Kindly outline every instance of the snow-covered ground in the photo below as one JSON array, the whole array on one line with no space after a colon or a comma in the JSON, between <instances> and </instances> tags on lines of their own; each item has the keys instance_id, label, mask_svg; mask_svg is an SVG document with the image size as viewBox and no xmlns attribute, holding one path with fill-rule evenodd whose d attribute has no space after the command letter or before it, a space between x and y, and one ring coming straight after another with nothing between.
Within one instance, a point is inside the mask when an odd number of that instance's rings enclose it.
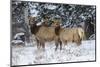
<instances>
[{"instance_id":1,"label":"snow-covered ground","mask_svg":"<svg viewBox=\"0 0 100 67\"><path fill-rule=\"evenodd\" d=\"M69 43L68 45L64 46L63 47L63 48L60 52L59 47L57 51L55 51L55 46L53 42L49 43L46 43L46 47L45 51L39 50L38 51L36 46L17 47L12 47L12 65L20 65L35 64L40 64L51 63L55 63L70 62L85 61L94 61L95 59L95 40L90 40L92 41L88 40L90 41L82 41L82 45L78 46L75 45L77 44L73 44Z\"/></svg>"}]
</instances>

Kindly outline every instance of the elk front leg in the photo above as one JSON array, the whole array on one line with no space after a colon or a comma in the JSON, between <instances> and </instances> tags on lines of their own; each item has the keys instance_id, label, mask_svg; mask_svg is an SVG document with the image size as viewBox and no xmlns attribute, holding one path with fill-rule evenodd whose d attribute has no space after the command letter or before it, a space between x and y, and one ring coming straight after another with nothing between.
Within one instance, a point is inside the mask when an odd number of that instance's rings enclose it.
<instances>
[{"instance_id":1,"label":"elk front leg","mask_svg":"<svg viewBox=\"0 0 100 67\"><path fill-rule=\"evenodd\" d=\"M40 41L37 39L36 38L37 44L37 49L40 50L41 44L40 46Z\"/></svg>"},{"instance_id":2,"label":"elk front leg","mask_svg":"<svg viewBox=\"0 0 100 67\"><path fill-rule=\"evenodd\" d=\"M56 52L57 49L59 44L57 43L59 42L55 42L56 47L55 50Z\"/></svg>"},{"instance_id":3,"label":"elk front leg","mask_svg":"<svg viewBox=\"0 0 100 67\"><path fill-rule=\"evenodd\" d=\"M63 42L59 41L60 45L60 50L62 50L62 43Z\"/></svg>"}]
</instances>

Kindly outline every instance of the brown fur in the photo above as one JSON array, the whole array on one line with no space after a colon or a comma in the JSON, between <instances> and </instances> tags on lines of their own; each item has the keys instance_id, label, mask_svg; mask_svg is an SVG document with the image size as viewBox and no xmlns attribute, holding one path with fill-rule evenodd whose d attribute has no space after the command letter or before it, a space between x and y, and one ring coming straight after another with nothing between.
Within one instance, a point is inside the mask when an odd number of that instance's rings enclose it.
<instances>
[{"instance_id":1,"label":"brown fur","mask_svg":"<svg viewBox=\"0 0 100 67\"><path fill-rule=\"evenodd\" d=\"M59 35L60 29L60 22L58 20L54 20L51 25L51 27L55 27L55 34L58 35Z\"/></svg>"},{"instance_id":2,"label":"brown fur","mask_svg":"<svg viewBox=\"0 0 100 67\"><path fill-rule=\"evenodd\" d=\"M58 25L59 28L57 32L59 34L57 34L59 37L60 44L64 43L65 44L69 43L67 42L73 42L71 43L75 42L77 45L81 45L81 41L83 40L84 36L84 30L81 28L80 27L76 28L61 28L59 23L57 26L57 21L56 23L52 23L52 26L57 27ZM62 48L62 44L60 47ZM56 30L57 30L57 29L56 28ZM55 31L55 33L56 33L56 32Z\"/></svg>"},{"instance_id":3,"label":"brown fur","mask_svg":"<svg viewBox=\"0 0 100 67\"><path fill-rule=\"evenodd\" d=\"M29 25L31 25L36 24L36 20L35 22L36 17L32 17L30 16L28 17L29 21Z\"/></svg>"},{"instance_id":4,"label":"brown fur","mask_svg":"<svg viewBox=\"0 0 100 67\"><path fill-rule=\"evenodd\" d=\"M61 29L60 24L57 20L57 22L54 21L51 25L51 27L55 27L55 33L58 37L58 38L60 45L60 49L62 49L62 43L67 44L69 42L74 42L78 45L80 45L82 40L83 40L84 36L84 30L81 28L80 27L76 28L62 28ZM56 45L56 50L58 47L58 45Z\"/></svg>"},{"instance_id":5,"label":"brown fur","mask_svg":"<svg viewBox=\"0 0 100 67\"><path fill-rule=\"evenodd\" d=\"M58 21L53 21L51 25L52 27L56 27L60 26L60 22Z\"/></svg>"},{"instance_id":6,"label":"brown fur","mask_svg":"<svg viewBox=\"0 0 100 67\"><path fill-rule=\"evenodd\" d=\"M82 40L84 36L84 30L81 28L62 28L61 29L60 24L57 20L57 22L53 22L51 26L52 27L48 27L48 25L44 23L42 25L38 26L37 27L35 20L34 22L34 17L33 19L31 18L30 20L31 24L30 22L31 32L35 35L37 42L37 46L39 50L41 48L39 47L45 48L45 42L55 41L56 48L55 49L56 51L58 47L60 44L60 49L62 49L62 43L67 44L69 42L74 42L78 45L80 45Z\"/></svg>"},{"instance_id":7,"label":"brown fur","mask_svg":"<svg viewBox=\"0 0 100 67\"><path fill-rule=\"evenodd\" d=\"M37 26L35 21L31 21L33 22L28 22L30 23L30 27L31 31L35 36L37 41L37 48L40 49L40 47L45 48L45 42L55 41L56 48L55 51L57 49L59 42L60 44L58 36L55 34L55 27L50 27L46 26L43 24L39 26ZM29 19L30 21L34 19Z\"/></svg>"},{"instance_id":8,"label":"brown fur","mask_svg":"<svg viewBox=\"0 0 100 67\"><path fill-rule=\"evenodd\" d=\"M48 42L55 41L55 43L57 46L59 42L58 41L58 37L55 33L55 28L51 27L49 27L41 26L39 30L38 28L38 32L35 34L36 38L40 44L40 47L41 45L44 49L45 47L45 42Z\"/></svg>"},{"instance_id":9,"label":"brown fur","mask_svg":"<svg viewBox=\"0 0 100 67\"><path fill-rule=\"evenodd\" d=\"M80 45L82 40L84 36L81 32L80 28L64 28L60 30L60 35L59 35L61 42L64 42L62 43L67 44L67 42L74 42L78 44L76 45ZM81 33L82 35L80 37L80 35ZM82 31L84 32L83 29ZM80 34L79 34L79 33L80 33Z\"/></svg>"}]
</instances>

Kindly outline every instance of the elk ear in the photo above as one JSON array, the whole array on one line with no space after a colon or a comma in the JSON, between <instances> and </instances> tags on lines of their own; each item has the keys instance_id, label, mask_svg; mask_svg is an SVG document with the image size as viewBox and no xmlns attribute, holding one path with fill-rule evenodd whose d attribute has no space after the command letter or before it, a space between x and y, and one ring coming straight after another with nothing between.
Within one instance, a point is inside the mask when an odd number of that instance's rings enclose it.
<instances>
[{"instance_id":1,"label":"elk ear","mask_svg":"<svg viewBox=\"0 0 100 67\"><path fill-rule=\"evenodd\" d=\"M36 24L36 20L35 22L36 17L29 16L28 19L29 19L29 23L32 24Z\"/></svg>"}]
</instances>

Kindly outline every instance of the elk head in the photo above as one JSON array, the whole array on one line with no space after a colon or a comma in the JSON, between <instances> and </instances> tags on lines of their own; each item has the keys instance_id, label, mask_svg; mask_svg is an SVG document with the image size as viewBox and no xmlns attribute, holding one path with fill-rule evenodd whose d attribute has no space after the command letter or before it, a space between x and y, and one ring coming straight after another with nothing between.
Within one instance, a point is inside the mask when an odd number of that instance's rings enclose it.
<instances>
[{"instance_id":1,"label":"elk head","mask_svg":"<svg viewBox=\"0 0 100 67\"><path fill-rule=\"evenodd\" d=\"M29 17L28 20L29 18L29 23L30 29L32 34L36 34L40 26L35 25L37 24L36 19L36 17Z\"/></svg>"},{"instance_id":2,"label":"elk head","mask_svg":"<svg viewBox=\"0 0 100 67\"><path fill-rule=\"evenodd\" d=\"M28 18L29 20L29 24L30 26L35 25L36 25L36 20L35 22L36 17L29 16Z\"/></svg>"}]
</instances>

